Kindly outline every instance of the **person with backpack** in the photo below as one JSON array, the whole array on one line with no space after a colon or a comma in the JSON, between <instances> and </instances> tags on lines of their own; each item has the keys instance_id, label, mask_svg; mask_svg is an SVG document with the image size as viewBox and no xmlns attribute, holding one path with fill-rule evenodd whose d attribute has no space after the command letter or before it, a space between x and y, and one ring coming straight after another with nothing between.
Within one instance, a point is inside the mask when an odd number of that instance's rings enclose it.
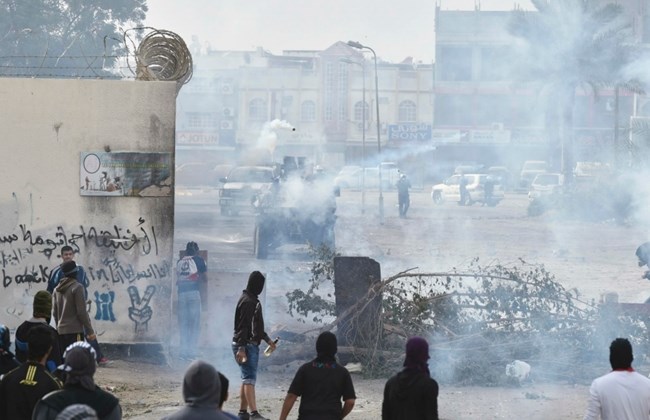
<instances>
[{"instance_id":1,"label":"person with backpack","mask_svg":"<svg viewBox=\"0 0 650 420\"><path fill-rule=\"evenodd\" d=\"M200 333L201 309L201 301L200 286L206 279L207 266L203 258L198 255L199 248L196 242L188 242L185 251L185 255L177 262L178 319L180 340L179 347L179 358L187 360L191 360L196 357L198 348L198 341Z\"/></svg>"}]
</instances>

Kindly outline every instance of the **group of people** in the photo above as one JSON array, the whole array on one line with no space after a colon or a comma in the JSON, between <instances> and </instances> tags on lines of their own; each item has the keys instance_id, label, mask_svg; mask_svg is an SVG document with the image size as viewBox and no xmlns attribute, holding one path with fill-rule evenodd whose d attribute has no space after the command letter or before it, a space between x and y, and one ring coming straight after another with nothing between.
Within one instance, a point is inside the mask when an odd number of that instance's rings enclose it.
<instances>
[{"instance_id":1,"label":"group of people","mask_svg":"<svg viewBox=\"0 0 650 420\"><path fill-rule=\"evenodd\" d=\"M74 262L74 250L69 245L61 248L62 263L51 272L47 289L38 291L33 298L32 317L18 326L15 333L15 354L11 352L10 332L8 327L0 324L0 418L21 420L26 419L46 420L72 417L83 412L95 417L73 417L80 418L96 418L113 420L121 418L121 408L116 397L95 385L93 378L97 365L106 363L107 359L101 353L86 305L88 283L83 269ZM49 325L53 317L55 327Z\"/></svg>"}]
</instances>

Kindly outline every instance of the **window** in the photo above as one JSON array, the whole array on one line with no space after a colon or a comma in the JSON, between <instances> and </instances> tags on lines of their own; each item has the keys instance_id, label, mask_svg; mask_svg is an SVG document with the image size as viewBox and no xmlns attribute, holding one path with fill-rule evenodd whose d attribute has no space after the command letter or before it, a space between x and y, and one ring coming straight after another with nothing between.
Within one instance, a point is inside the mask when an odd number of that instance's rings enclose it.
<instances>
[{"instance_id":1,"label":"window","mask_svg":"<svg viewBox=\"0 0 650 420\"><path fill-rule=\"evenodd\" d=\"M369 110L369 106L367 102L358 101L354 106L354 120L357 121L362 122L364 118L364 114L363 113L365 109L365 120L369 122L370 117Z\"/></svg>"},{"instance_id":2,"label":"window","mask_svg":"<svg viewBox=\"0 0 650 420\"><path fill-rule=\"evenodd\" d=\"M409 100L405 100L399 104L398 119L399 122L415 122L417 119L416 110L416 106L414 102Z\"/></svg>"},{"instance_id":3,"label":"window","mask_svg":"<svg viewBox=\"0 0 650 420\"><path fill-rule=\"evenodd\" d=\"M254 120L260 121L267 120L267 110L266 103L263 99L259 98L254 98L256 99L251 100L249 104L249 119Z\"/></svg>"},{"instance_id":4,"label":"window","mask_svg":"<svg viewBox=\"0 0 650 420\"><path fill-rule=\"evenodd\" d=\"M472 79L472 50L468 47L451 47L441 47L436 62L439 69L439 76L440 80L451 81L468 81Z\"/></svg>"},{"instance_id":5,"label":"window","mask_svg":"<svg viewBox=\"0 0 650 420\"><path fill-rule=\"evenodd\" d=\"M211 128L217 126L217 115L214 113L205 113L191 112L186 114L188 123L188 127L193 128Z\"/></svg>"},{"instance_id":6,"label":"window","mask_svg":"<svg viewBox=\"0 0 650 420\"><path fill-rule=\"evenodd\" d=\"M308 100L301 103L301 121L316 121L316 106L314 101Z\"/></svg>"}]
</instances>

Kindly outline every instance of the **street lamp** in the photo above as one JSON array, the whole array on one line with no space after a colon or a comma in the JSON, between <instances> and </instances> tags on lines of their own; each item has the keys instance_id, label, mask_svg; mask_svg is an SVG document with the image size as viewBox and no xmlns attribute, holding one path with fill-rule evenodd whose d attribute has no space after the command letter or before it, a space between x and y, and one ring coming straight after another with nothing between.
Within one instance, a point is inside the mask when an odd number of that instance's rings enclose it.
<instances>
[{"instance_id":1,"label":"street lamp","mask_svg":"<svg viewBox=\"0 0 650 420\"><path fill-rule=\"evenodd\" d=\"M359 65L362 69L362 137L362 166L363 164L362 173L362 206L361 211L363 215L365 212L365 153L366 129L366 90L365 81L366 77L365 70L365 62L361 63L350 59L345 58L341 58L340 61L350 64L354 64Z\"/></svg>"},{"instance_id":2,"label":"street lamp","mask_svg":"<svg viewBox=\"0 0 650 420\"><path fill-rule=\"evenodd\" d=\"M379 181L379 216L380 224L383 224L384 220L384 203L382 182L381 159L380 123L379 114L379 96L378 83L377 60L377 56L374 50L370 47L355 41L348 41L346 45L358 49L366 49L372 52L374 60L375 80L375 94L377 134L378 156L380 160L378 165Z\"/></svg>"}]
</instances>

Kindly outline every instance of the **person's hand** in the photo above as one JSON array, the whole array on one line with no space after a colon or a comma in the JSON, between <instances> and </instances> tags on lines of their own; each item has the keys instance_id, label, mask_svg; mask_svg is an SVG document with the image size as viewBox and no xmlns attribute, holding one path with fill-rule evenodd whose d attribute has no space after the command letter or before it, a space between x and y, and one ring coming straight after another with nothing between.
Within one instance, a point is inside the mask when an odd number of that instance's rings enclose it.
<instances>
[{"instance_id":1,"label":"person's hand","mask_svg":"<svg viewBox=\"0 0 650 420\"><path fill-rule=\"evenodd\" d=\"M272 352L273 351L275 350L277 346L275 342L271 340L267 341L267 343L270 347Z\"/></svg>"},{"instance_id":2,"label":"person's hand","mask_svg":"<svg viewBox=\"0 0 650 420\"><path fill-rule=\"evenodd\" d=\"M247 360L245 348L241 347L240 347L237 352L235 357L237 362L237 363L242 364L246 362Z\"/></svg>"},{"instance_id":3,"label":"person's hand","mask_svg":"<svg viewBox=\"0 0 650 420\"><path fill-rule=\"evenodd\" d=\"M87 337L86 337L88 341L92 341L96 340L96 334L89 334L91 335L87 335Z\"/></svg>"}]
</instances>

